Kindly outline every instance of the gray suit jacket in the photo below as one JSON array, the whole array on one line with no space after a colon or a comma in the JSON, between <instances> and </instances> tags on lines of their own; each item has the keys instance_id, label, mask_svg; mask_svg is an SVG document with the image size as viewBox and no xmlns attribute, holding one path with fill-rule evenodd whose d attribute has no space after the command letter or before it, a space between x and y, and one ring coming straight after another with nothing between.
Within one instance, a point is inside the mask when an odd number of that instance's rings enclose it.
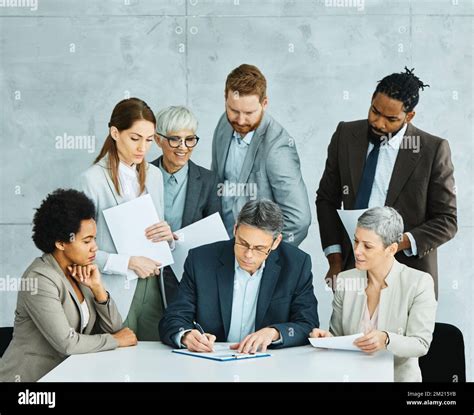
<instances>
[{"instance_id":1,"label":"gray suit jacket","mask_svg":"<svg viewBox=\"0 0 474 415\"><path fill-rule=\"evenodd\" d=\"M79 301L72 286L65 276L52 254L45 254L41 257L35 259L22 276L25 286L28 290L19 291L15 315L13 339L0 362L0 381L23 382L35 382L62 362L68 355L97 352L117 348L119 343L110 334L122 329L122 321L112 297L105 305L97 304L90 289L80 286L89 309L90 317L87 326L82 330L83 316Z\"/></svg>"},{"instance_id":2,"label":"gray suit jacket","mask_svg":"<svg viewBox=\"0 0 474 415\"><path fill-rule=\"evenodd\" d=\"M185 203L182 219L182 228L217 212L221 214L221 200L218 196L217 191L217 186L218 182L216 173L197 165L190 160L188 162L189 169L188 172L188 180ZM150 163L159 168L159 164L163 157L161 156Z\"/></svg>"},{"instance_id":3,"label":"gray suit jacket","mask_svg":"<svg viewBox=\"0 0 474 415\"><path fill-rule=\"evenodd\" d=\"M405 134L405 138L418 137L420 146L418 153L408 148L399 150L390 182L385 204L394 208L400 213L404 222L405 232L411 232L417 244L418 255L409 257L400 251L395 258L410 267L429 273L433 278L437 292L437 247L453 238L457 230L457 220L455 186L449 143L445 140L425 132L409 124ZM341 244L345 270L354 267L352 244L343 228L336 209L353 209L366 158L368 146L367 132L368 128L367 120L339 123L329 145L326 166L317 193L316 205L321 241L323 249L331 245Z\"/></svg>"},{"instance_id":4,"label":"gray suit jacket","mask_svg":"<svg viewBox=\"0 0 474 415\"><path fill-rule=\"evenodd\" d=\"M381 291L379 306L377 330L389 332L390 342L386 348L394 354L394 380L398 382L421 382L421 373L418 363L418 358L426 354L429 349L434 328L437 303L435 297L433 280L429 274L414 269L400 263L395 260L391 270L386 279L387 287ZM367 280L366 272L352 269L338 274L337 285L333 301L333 311L330 324L330 331L336 336L349 335L361 332L361 323L366 304L366 296L365 291Z\"/></svg>"},{"instance_id":5,"label":"gray suit jacket","mask_svg":"<svg viewBox=\"0 0 474 415\"><path fill-rule=\"evenodd\" d=\"M109 254L117 252L103 214L103 210L124 203L124 199L117 193L107 168L106 159L102 159L98 163L93 165L83 173L80 177L79 189L83 191L94 203L96 208L97 232L96 238L99 249L96 255L96 262L103 273L102 277L106 287L115 300L120 313L124 319L127 317L134 294L137 283L137 279L127 280L126 276L117 274L107 274L102 271L107 261ZM147 164L146 184L146 189L153 201L160 220L164 220L163 183L162 174L160 170L153 165Z\"/></svg>"},{"instance_id":6,"label":"gray suit jacket","mask_svg":"<svg viewBox=\"0 0 474 415\"><path fill-rule=\"evenodd\" d=\"M262 121L256 130L247 153L239 179L239 183L256 184L257 192L257 199L267 198L274 201L281 207L285 221L283 234L286 242L298 245L306 238L311 221L311 212L306 187L302 177L299 158L294 140L283 127L265 112ZM212 147L212 170L217 172L219 182L224 184L224 177L225 165L233 131L233 129L224 113L220 119L214 133ZM234 216L236 219L244 204L252 198L248 195L242 195L235 198L233 209Z\"/></svg>"}]
</instances>

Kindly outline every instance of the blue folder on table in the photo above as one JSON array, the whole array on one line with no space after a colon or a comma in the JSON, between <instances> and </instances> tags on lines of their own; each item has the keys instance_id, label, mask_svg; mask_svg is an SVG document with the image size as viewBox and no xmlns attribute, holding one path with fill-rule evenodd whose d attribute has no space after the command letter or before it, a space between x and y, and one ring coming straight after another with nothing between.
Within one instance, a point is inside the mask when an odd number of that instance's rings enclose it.
<instances>
[{"instance_id":1,"label":"blue folder on table","mask_svg":"<svg viewBox=\"0 0 474 415\"><path fill-rule=\"evenodd\" d=\"M229 361L250 359L257 358L266 357L270 357L272 354L262 352L251 354L238 353L228 349L227 350L219 349L213 352L208 353L198 352L192 352L186 349L175 349L171 351L174 353L197 357L207 359L219 361Z\"/></svg>"}]
</instances>

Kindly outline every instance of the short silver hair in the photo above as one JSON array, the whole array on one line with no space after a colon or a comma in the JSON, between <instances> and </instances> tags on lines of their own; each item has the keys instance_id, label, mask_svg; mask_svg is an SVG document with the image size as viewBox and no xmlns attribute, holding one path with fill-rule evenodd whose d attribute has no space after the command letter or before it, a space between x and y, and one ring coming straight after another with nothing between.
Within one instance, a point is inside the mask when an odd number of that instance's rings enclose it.
<instances>
[{"instance_id":1,"label":"short silver hair","mask_svg":"<svg viewBox=\"0 0 474 415\"><path fill-rule=\"evenodd\" d=\"M188 129L195 133L198 127L198 121L194 114L186 106L170 106L159 111L156 115L156 129L158 134L168 135L172 131L176 132L184 129Z\"/></svg>"},{"instance_id":2,"label":"short silver hair","mask_svg":"<svg viewBox=\"0 0 474 415\"><path fill-rule=\"evenodd\" d=\"M385 206L387 207L376 207L369 209L358 218L357 226L369 230L373 231L381 238L385 248L394 243L400 243L402 237L404 226L402 217L395 209Z\"/></svg>"},{"instance_id":3,"label":"short silver hair","mask_svg":"<svg viewBox=\"0 0 474 415\"><path fill-rule=\"evenodd\" d=\"M242 225L252 226L271 234L275 240L282 232L284 224L284 218L280 207L275 203L267 199L261 199L259 200L252 200L247 202L242 208L237 219L237 226Z\"/></svg>"}]
</instances>

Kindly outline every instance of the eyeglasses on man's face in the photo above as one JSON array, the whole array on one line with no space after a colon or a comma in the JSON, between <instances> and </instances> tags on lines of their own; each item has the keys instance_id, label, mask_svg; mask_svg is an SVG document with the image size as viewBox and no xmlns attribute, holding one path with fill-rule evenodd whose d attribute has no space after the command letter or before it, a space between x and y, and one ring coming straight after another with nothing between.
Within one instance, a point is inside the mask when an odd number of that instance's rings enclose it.
<instances>
[{"instance_id":1,"label":"eyeglasses on man's face","mask_svg":"<svg viewBox=\"0 0 474 415\"><path fill-rule=\"evenodd\" d=\"M164 138L168 141L169 146L173 148L179 148L183 142L187 148L192 148L196 146L200 138L196 135L188 136L184 137L174 136L168 136L158 133L158 135Z\"/></svg>"},{"instance_id":2,"label":"eyeglasses on man's face","mask_svg":"<svg viewBox=\"0 0 474 415\"><path fill-rule=\"evenodd\" d=\"M263 247L259 246L255 247L251 246L245 242L243 241L239 241L236 237L235 244L236 248L244 252L251 251L253 255L254 254L260 256L267 256L271 253L272 247L275 241L275 239L272 240L272 243L270 247Z\"/></svg>"}]
</instances>

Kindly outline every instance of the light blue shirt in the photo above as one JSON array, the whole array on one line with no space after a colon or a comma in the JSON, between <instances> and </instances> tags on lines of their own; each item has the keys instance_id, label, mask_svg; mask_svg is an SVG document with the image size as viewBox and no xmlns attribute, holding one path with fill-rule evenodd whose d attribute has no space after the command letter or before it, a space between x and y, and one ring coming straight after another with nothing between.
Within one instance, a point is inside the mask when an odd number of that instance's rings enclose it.
<instances>
[{"instance_id":1,"label":"light blue shirt","mask_svg":"<svg viewBox=\"0 0 474 415\"><path fill-rule=\"evenodd\" d=\"M391 178L400 147L408 125L406 123L399 132L387 142L381 143L374 180L368 204L369 209L374 207L385 206L386 199ZM411 249L404 250L405 255L410 256L417 255L417 248L415 239L410 232L406 232L411 244ZM334 253L339 253L343 251L340 245L331 245L324 249L325 256ZM370 153L374 146L372 143L369 143L367 155Z\"/></svg>"},{"instance_id":2,"label":"light blue shirt","mask_svg":"<svg viewBox=\"0 0 474 415\"><path fill-rule=\"evenodd\" d=\"M159 167L163 175L164 193L164 218L171 228L172 232L180 229L182 225L182 218L184 210L186 197L189 165L187 163L178 171L173 174L168 173L164 168L162 164L162 160L160 160Z\"/></svg>"},{"instance_id":3,"label":"light blue shirt","mask_svg":"<svg viewBox=\"0 0 474 415\"><path fill-rule=\"evenodd\" d=\"M259 292L264 269L265 267L265 260L255 273L251 275L240 267L237 260L235 258L234 273L234 280L231 319L227 342L238 343L248 335L254 333ZM181 340L185 333L191 330L183 330L174 335L174 341L178 347L183 348ZM272 341L272 345L282 344L283 340L280 333L280 337L277 341Z\"/></svg>"},{"instance_id":4,"label":"light blue shirt","mask_svg":"<svg viewBox=\"0 0 474 415\"><path fill-rule=\"evenodd\" d=\"M237 260L235 260L234 288L233 293L232 310L230 327L227 339L228 342L237 343L244 339L248 335L255 332L255 322L259 291L265 263L264 261L261 266L252 276L240 267Z\"/></svg>"},{"instance_id":5,"label":"light blue shirt","mask_svg":"<svg viewBox=\"0 0 474 415\"><path fill-rule=\"evenodd\" d=\"M231 143L228 152L224 170L224 183L225 189L230 189L235 183L235 185L239 183L239 179L247 152L254 134L254 131L249 132L244 138L241 138L240 134L234 131L231 139ZM235 219L232 208L234 203L234 195L228 195L224 194L222 198L223 221L229 236L233 236L233 228L235 223Z\"/></svg>"}]
</instances>

